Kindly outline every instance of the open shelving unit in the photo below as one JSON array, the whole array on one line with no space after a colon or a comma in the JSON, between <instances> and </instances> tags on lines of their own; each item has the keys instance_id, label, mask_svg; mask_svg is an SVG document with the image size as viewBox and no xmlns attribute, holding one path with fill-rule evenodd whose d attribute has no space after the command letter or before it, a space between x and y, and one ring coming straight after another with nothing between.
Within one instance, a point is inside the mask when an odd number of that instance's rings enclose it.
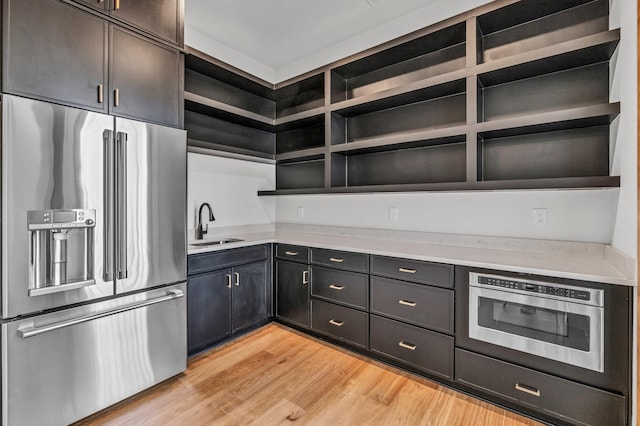
<instances>
[{"instance_id":1,"label":"open shelving unit","mask_svg":"<svg viewBox=\"0 0 640 426\"><path fill-rule=\"evenodd\" d=\"M609 30L609 0L499 0L274 86L195 52L187 58L185 77L185 124L192 145L269 158L276 163L276 188L258 195L414 191L444 191L618 187L619 177L610 175L610 126L620 113L620 105L609 101L611 61L620 39L620 30Z\"/></svg>"}]
</instances>

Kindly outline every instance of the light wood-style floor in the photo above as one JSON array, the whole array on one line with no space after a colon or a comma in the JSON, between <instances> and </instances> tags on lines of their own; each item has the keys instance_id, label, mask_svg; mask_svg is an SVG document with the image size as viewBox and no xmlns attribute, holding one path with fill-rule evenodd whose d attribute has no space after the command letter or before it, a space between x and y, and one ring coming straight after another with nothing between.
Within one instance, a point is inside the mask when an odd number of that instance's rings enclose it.
<instances>
[{"instance_id":1,"label":"light wood-style floor","mask_svg":"<svg viewBox=\"0 0 640 426\"><path fill-rule=\"evenodd\" d=\"M76 424L81 425L280 425L294 422L305 425L502 425L539 425L536 422L409 374L301 334L280 325L270 324L228 344L191 359L186 372Z\"/></svg>"}]
</instances>

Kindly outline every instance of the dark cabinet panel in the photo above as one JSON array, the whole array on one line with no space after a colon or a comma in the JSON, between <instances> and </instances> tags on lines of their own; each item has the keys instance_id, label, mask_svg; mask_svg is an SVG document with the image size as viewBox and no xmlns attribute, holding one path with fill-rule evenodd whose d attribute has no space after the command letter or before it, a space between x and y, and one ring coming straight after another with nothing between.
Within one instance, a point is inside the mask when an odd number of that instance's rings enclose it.
<instances>
[{"instance_id":1,"label":"dark cabinet panel","mask_svg":"<svg viewBox=\"0 0 640 426\"><path fill-rule=\"evenodd\" d=\"M311 266L311 294L315 297L326 299L364 310L368 309L369 293L369 275L337 270L315 266Z\"/></svg>"},{"instance_id":2,"label":"dark cabinet panel","mask_svg":"<svg viewBox=\"0 0 640 426\"><path fill-rule=\"evenodd\" d=\"M187 308L188 330L188 354L192 355L203 350L229 335L231 331L231 268L201 275L190 277L187 284Z\"/></svg>"},{"instance_id":3,"label":"dark cabinet panel","mask_svg":"<svg viewBox=\"0 0 640 426\"><path fill-rule=\"evenodd\" d=\"M107 112L107 104L106 100L108 24L101 19L65 3L52 0L9 0L4 2L3 81L3 91L10 93L52 101L101 112ZM103 92L103 101L99 102L101 87Z\"/></svg>"},{"instance_id":4,"label":"dark cabinet panel","mask_svg":"<svg viewBox=\"0 0 640 426\"><path fill-rule=\"evenodd\" d=\"M369 270L369 256L366 254L332 250L325 249L311 248L311 263L318 264L335 268L367 273Z\"/></svg>"},{"instance_id":5,"label":"dark cabinet panel","mask_svg":"<svg viewBox=\"0 0 640 426\"><path fill-rule=\"evenodd\" d=\"M371 256L371 274L404 280L444 287L453 288L454 267L450 265L414 260L377 256Z\"/></svg>"},{"instance_id":6,"label":"dark cabinet panel","mask_svg":"<svg viewBox=\"0 0 640 426\"><path fill-rule=\"evenodd\" d=\"M335 338L346 341L360 347L368 348L368 313L322 301L313 299L311 302L312 319L311 324L312 329Z\"/></svg>"},{"instance_id":7,"label":"dark cabinet panel","mask_svg":"<svg viewBox=\"0 0 640 426\"><path fill-rule=\"evenodd\" d=\"M267 259L268 253L268 246L264 245L258 245L226 250L209 252L198 254L189 255L187 262L189 275L215 270L241 264L251 263Z\"/></svg>"},{"instance_id":8,"label":"dark cabinet panel","mask_svg":"<svg viewBox=\"0 0 640 426\"><path fill-rule=\"evenodd\" d=\"M309 258L309 248L300 246L283 244L277 244L276 249L276 257L283 259L301 262L307 263Z\"/></svg>"},{"instance_id":9,"label":"dark cabinet panel","mask_svg":"<svg viewBox=\"0 0 640 426\"><path fill-rule=\"evenodd\" d=\"M111 15L134 26L149 32L175 44L181 44L181 20L182 0L111 0L114 7L112 8Z\"/></svg>"},{"instance_id":10,"label":"dark cabinet panel","mask_svg":"<svg viewBox=\"0 0 640 426\"><path fill-rule=\"evenodd\" d=\"M277 285L276 292L276 316L281 319L288 321L307 328L309 327L310 320L308 269L307 265L293 262L278 260L276 263L276 281Z\"/></svg>"},{"instance_id":11,"label":"dark cabinet panel","mask_svg":"<svg viewBox=\"0 0 640 426\"><path fill-rule=\"evenodd\" d=\"M402 362L420 370L436 375L449 380L453 380L454 341L453 337L434 332L410 325L380 317L371 314L370 319L370 342L371 350Z\"/></svg>"},{"instance_id":12,"label":"dark cabinet panel","mask_svg":"<svg viewBox=\"0 0 640 426\"><path fill-rule=\"evenodd\" d=\"M594 425L626 425L625 400L623 396L611 393L533 370L525 368L456 348L456 381L511 402L516 403L573 424Z\"/></svg>"},{"instance_id":13,"label":"dark cabinet panel","mask_svg":"<svg viewBox=\"0 0 640 426\"><path fill-rule=\"evenodd\" d=\"M266 262L259 262L251 264L235 267L233 271L232 312L232 330L234 333L240 330L256 324L264 320L267 316L266 310L267 304L267 266Z\"/></svg>"},{"instance_id":14,"label":"dark cabinet panel","mask_svg":"<svg viewBox=\"0 0 640 426\"><path fill-rule=\"evenodd\" d=\"M180 86L181 64L179 52L144 38L134 33L111 25L110 38L110 60L111 64L109 97L111 112L115 115L128 118L140 119L151 122L179 127L179 114L181 98L180 93Z\"/></svg>"},{"instance_id":15,"label":"dark cabinet panel","mask_svg":"<svg viewBox=\"0 0 640 426\"><path fill-rule=\"evenodd\" d=\"M450 290L373 276L371 280L371 312L442 332L450 334L454 334L454 291Z\"/></svg>"}]
</instances>

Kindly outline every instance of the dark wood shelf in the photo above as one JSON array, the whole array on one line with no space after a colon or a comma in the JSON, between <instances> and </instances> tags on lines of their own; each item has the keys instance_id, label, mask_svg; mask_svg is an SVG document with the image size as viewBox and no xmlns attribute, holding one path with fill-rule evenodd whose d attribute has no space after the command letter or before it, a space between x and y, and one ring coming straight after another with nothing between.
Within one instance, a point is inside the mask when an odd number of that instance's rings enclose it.
<instances>
[{"instance_id":1,"label":"dark wood shelf","mask_svg":"<svg viewBox=\"0 0 640 426\"><path fill-rule=\"evenodd\" d=\"M184 98L186 105L186 109L214 116L225 117L229 121L265 130L271 130L274 123L274 119L258 114L209 98L191 92L185 91Z\"/></svg>"},{"instance_id":2,"label":"dark wood shelf","mask_svg":"<svg viewBox=\"0 0 640 426\"><path fill-rule=\"evenodd\" d=\"M336 187L328 189L320 188L290 189L285 190L259 191L258 196L296 195L358 193L407 192L453 192L476 191L491 191L525 189L539 190L550 189L604 189L620 187L620 176L600 176L599 177L571 178L535 179L512 180L483 182L455 182L424 184L396 185L380 185L356 187Z\"/></svg>"},{"instance_id":3,"label":"dark wood shelf","mask_svg":"<svg viewBox=\"0 0 640 426\"><path fill-rule=\"evenodd\" d=\"M188 138L187 141L187 146L194 147L203 148L208 150L229 152L231 153L266 159L270 160L274 160L274 155L267 152L263 152L250 149L244 149L236 146L224 145L206 141L195 139Z\"/></svg>"}]
</instances>

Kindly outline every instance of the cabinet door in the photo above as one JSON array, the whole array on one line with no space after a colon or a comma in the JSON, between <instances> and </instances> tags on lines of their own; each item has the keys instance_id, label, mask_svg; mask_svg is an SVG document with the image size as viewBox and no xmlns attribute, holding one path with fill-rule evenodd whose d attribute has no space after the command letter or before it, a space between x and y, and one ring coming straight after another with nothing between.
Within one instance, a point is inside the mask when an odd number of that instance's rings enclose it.
<instances>
[{"instance_id":1,"label":"cabinet door","mask_svg":"<svg viewBox=\"0 0 640 426\"><path fill-rule=\"evenodd\" d=\"M181 70L179 52L144 38L136 34L118 27L110 25L110 59L111 63L110 78L110 112L118 116L178 127L179 123Z\"/></svg>"},{"instance_id":2,"label":"cabinet door","mask_svg":"<svg viewBox=\"0 0 640 426\"><path fill-rule=\"evenodd\" d=\"M181 18L183 7L182 0L111 0L113 5L111 15L134 26L146 31L175 44L182 44L182 37Z\"/></svg>"},{"instance_id":3,"label":"cabinet door","mask_svg":"<svg viewBox=\"0 0 640 426\"><path fill-rule=\"evenodd\" d=\"M310 323L309 314L310 313L309 302L308 266L307 265L284 261L277 261L276 268L277 296L276 315L280 318L308 328Z\"/></svg>"},{"instance_id":4,"label":"cabinet door","mask_svg":"<svg viewBox=\"0 0 640 426\"><path fill-rule=\"evenodd\" d=\"M258 323L266 318L267 286L267 266L266 262L259 262L241 266L234 268L232 302L232 330L234 332Z\"/></svg>"},{"instance_id":5,"label":"cabinet door","mask_svg":"<svg viewBox=\"0 0 640 426\"><path fill-rule=\"evenodd\" d=\"M5 31L3 39L3 92L65 104L101 112L107 112L106 96L100 99L100 86L106 94L107 70L107 48L108 24L101 19L65 3L53 0L9 0L4 3L4 19Z\"/></svg>"},{"instance_id":6,"label":"cabinet door","mask_svg":"<svg viewBox=\"0 0 640 426\"><path fill-rule=\"evenodd\" d=\"M189 277L187 287L188 354L192 355L203 350L229 335L231 331L231 290L230 286L232 269L226 269L205 274Z\"/></svg>"}]
</instances>

